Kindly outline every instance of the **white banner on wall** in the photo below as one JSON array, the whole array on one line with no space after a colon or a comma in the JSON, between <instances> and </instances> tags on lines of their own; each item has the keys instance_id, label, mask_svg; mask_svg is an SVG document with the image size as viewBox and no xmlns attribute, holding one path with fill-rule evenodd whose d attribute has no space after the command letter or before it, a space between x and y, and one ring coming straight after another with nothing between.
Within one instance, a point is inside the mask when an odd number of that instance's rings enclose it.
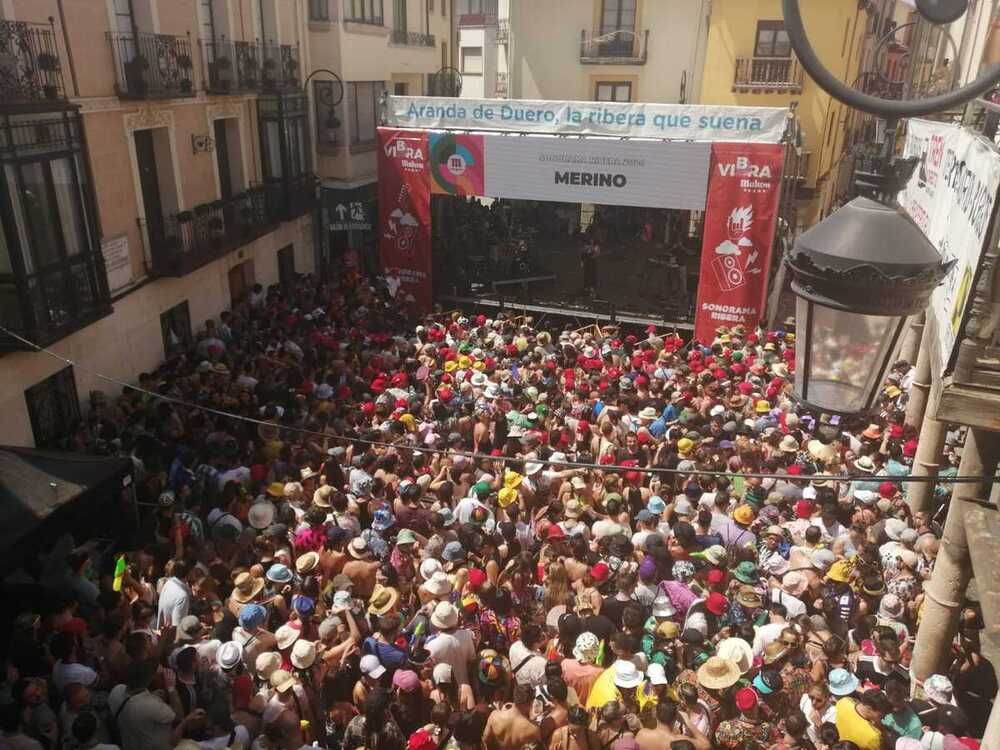
<instances>
[{"instance_id":1,"label":"white banner on wall","mask_svg":"<svg viewBox=\"0 0 1000 750\"><path fill-rule=\"evenodd\" d=\"M484 139L486 169L485 194L492 197L644 207L704 210L706 198L711 145L706 143L671 143L640 141L562 139L544 136L507 137L487 135Z\"/></svg>"},{"instance_id":2,"label":"white banner on wall","mask_svg":"<svg viewBox=\"0 0 1000 750\"><path fill-rule=\"evenodd\" d=\"M787 109L772 107L732 107L728 106L529 100L501 100L388 96L384 124L390 127L429 129L494 130L540 133L652 138L688 141L721 141L778 143L785 133Z\"/></svg>"},{"instance_id":3,"label":"white banner on wall","mask_svg":"<svg viewBox=\"0 0 1000 750\"><path fill-rule=\"evenodd\" d=\"M932 295L928 311L935 318L942 371L947 371L965 312L972 294L975 275L989 229L991 216L1000 179L1000 155L990 142L958 126L921 120L912 120L908 122L904 157L920 157L921 161L907 186L899 195L899 202L946 260L956 260L956 266Z\"/></svg>"}]
</instances>

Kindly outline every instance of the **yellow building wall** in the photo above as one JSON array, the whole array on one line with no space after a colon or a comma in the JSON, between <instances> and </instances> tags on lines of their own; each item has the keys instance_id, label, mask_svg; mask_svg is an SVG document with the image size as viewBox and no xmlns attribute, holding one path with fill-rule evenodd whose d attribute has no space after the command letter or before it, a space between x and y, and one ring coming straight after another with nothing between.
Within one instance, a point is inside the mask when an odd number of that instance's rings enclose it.
<instances>
[{"instance_id":1,"label":"yellow building wall","mask_svg":"<svg viewBox=\"0 0 1000 750\"><path fill-rule=\"evenodd\" d=\"M805 74L801 93L762 93L734 91L733 86L737 58L753 56L758 21L781 21L780 0L714 0L709 25L705 64L699 101L709 104L786 107L795 102L804 138L803 149L812 153L804 188L816 192L800 214L800 221L807 227L816 222L835 200L837 168L844 153L844 124L848 110L825 93ZM840 79L851 85L857 77L868 17L855 0L806 0L801 3L804 21L811 43L822 61Z\"/></svg>"}]
</instances>

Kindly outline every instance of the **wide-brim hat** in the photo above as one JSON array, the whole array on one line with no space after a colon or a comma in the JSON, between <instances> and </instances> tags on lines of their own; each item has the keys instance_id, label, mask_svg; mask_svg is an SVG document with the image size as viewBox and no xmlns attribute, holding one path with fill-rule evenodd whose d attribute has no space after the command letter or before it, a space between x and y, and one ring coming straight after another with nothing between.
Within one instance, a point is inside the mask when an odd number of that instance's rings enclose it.
<instances>
[{"instance_id":1,"label":"wide-brim hat","mask_svg":"<svg viewBox=\"0 0 1000 750\"><path fill-rule=\"evenodd\" d=\"M717 656L712 656L697 670L698 683L707 689L725 689L735 684L742 676L739 667L736 662Z\"/></svg>"},{"instance_id":2,"label":"wide-brim hat","mask_svg":"<svg viewBox=\"0 0 1000 750\"><path fill-rule=\"evenodd\" d=\"M368 613L380 616L390 611L400 599L400 594L398 590L392 587L376 587L369 601Z\"/></svg>"},{"instance_id":3,"label":"wide-brim hat","mask_svg":"<svg viewBox=\"0 0 1000 750\"><path fill-rule=\"evenodd\" d=\"M303 640L297 640L294 644L290 657L291 663L298 669L308 669L315 663L317 652L315 643Z\"/></svg>"},{"instance_id":4,"label":"wide-brim hat","mask_svg":"<svg viewBox=\"0 0 1000 750\"><path fill-rule=\"evenodd\" d=\"M741 674L745 674L752 668L754 659L753 650L750 644L741 638L732 637L724 639L717 644L716 651L716 655L724 659L732 662L736 664Z\"/></svg>"},{"instance_id":5,"label":"wide-brim hat","mask_svg":"<svg viewBox=\"0 0 1000 750\"><path fill-rule=\"evenodd\" d=\"M425 582L424 587L432 596L444 596L450 594L453 590L453 585L447 574L442 569L434 571L429 579Z\"/></svg>"},{"instance_id":6,"label":"wide-brim hat","mask_svg":"<svg viewBox=\"0 0 1000 750\"><path fill-rule=\"evenodd\" d=\"M234 600L241 603L247 603L254 599L261 591L265 585L264 579L254 577L248 572L243 572L235 578L232 594Z\"/></svg>"},{"instance_id":7,"label":"wide-brim hat","mask_svg":"<svg viewBox=\"0 0 1000 750\"><path fill-rule=\"evenodd\" d=\"M828 688L830 693L836 696L845 696L850 695L857 691L860 686L860 681L854 674L842 668L838 668L831 671L828 677Z\"/></svg>"},{"instance_id":8,"label":"wide-brim hat","mask_svg":"<svg viewBox=\"0 0 1000 750\"><path fill-rule=\"evenodd\" d=\"M272 503L264 501L253 503L248 510L247 518L249 525L258 530L263 530L272 524L275 516L275 509ZM284 487L282 484L282 493Z\"/></svg>"},{"instance_id":9,"label":"wide-brim hat","mask_svg":"<svg viewBox=\"0 0 1000 750\"><path fill-rule=\"evenodd\" d=\"M814 438L807 443L807 450L812 457L825 464L833 463L837 458L837 454L836 449L832 446Z\"/></svg>"},{"instance_id":10,"label":"wide-brim hat","mask_svg":"<svg viewBox=\"0 0 1000 750\"><path fill-rule=\"evenodd\" d=\"M348 544L348 552L350 556L356 559L364 559L370 556L371 553L366 540L362 537L356 537Z\"/></svg>"},{"instance_id":11,"label":"wide-brim hat","mask_svg":"<svg viewBox=\"0 0 1000 750\"><path fill-rule=\"evenodd\" d=\"M303 554L296 559L295 564L296 569L299 574L304 575L313 571L318 565L320 559L318 553L314 551L310 551Z\"/></svg>"},{"instance_id":12,"label":"wide-brim hat","mask_svg":"<svg viewBox=\"0 0 1000 750\"><path fill-rule=\"evenodd\" d=\"M301 635L301 626L296 622L288 622L277 629L275 633L278 650L284 650L292 646L298 640Z\"/></svg>"},{"instance_id":13,"label":"wide-brim hat","mask_svg":"<svg viewBox=\"0 0 1000 750\"><path fill-rule=\"evenodd\" d=\"M459 614L455 606L448 602L439 602L432 613L430 619L432 625L437 628L442 629L449 629L454 627L458 624L459 618Z\"/></svg>"}]
</instances>

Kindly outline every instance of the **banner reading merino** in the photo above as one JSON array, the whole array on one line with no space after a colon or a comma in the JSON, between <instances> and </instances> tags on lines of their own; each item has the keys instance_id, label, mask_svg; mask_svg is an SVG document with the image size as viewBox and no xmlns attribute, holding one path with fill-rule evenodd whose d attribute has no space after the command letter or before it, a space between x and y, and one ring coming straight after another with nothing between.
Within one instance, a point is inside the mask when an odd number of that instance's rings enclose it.
<instances>
[{"instance_id":1,"label":"banner reading merino","mask_svg":"<svg viewBox=\"0 0 1000 750\"><path fill-rule=\"evenodd\" d=\"M712 144L712 151L695 324L695 339L711 343L718 328L743 324L749 329L759 324L765 306L773 240L781 189L784 149L779 145L741 144Z\"/></svg>"}]
</instances>

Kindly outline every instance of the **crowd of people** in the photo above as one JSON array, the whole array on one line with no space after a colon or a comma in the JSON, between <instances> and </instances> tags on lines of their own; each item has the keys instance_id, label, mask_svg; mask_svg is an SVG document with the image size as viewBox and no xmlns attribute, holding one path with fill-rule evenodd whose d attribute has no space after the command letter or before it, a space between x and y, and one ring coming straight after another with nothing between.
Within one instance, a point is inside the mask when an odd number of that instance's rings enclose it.
<instances>
[{"instance_id":1,"label":"crowd of people","mask_svg":"<svg viewBox=\"0 0 1000 750\"><path fill-rule=\"evenodd\" d=\"M964 606L949 668L918 682L907 670L942 530L932 514L911 512L904 498L917 437L899 410L913 376L907 362L892 368L876 418L830 425L796 409L790 394L795 364L795 330L719 329L714 341L689 343L665 330L539 330L525 317L446 314L411 321L384 289L352 275L328 284L307 276L284 288L256 289L132 387L110 397L96 393L69 447L132 459L138 519L110 549L67 536L28 567L47 596L43 604L18 613L7 649L0 742L13 750L296 750L305 746L349 750L760 750L977 750L996 689L992 668L979 651L982 615L973 602Z\"/></svg>"}]
</instances>

